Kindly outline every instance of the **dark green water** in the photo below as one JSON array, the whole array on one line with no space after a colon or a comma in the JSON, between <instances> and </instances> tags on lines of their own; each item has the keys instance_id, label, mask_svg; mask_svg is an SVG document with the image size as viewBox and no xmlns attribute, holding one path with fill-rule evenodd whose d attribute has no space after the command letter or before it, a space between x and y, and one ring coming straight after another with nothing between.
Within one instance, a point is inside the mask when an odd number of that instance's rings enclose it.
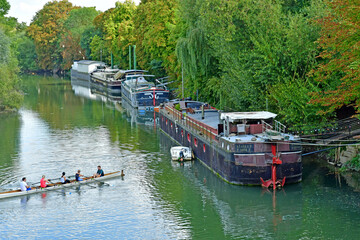
<instances>
[{"instance_id":1,"label":"dark green water","mask_svg":"<svg viewBox=\"0 0 360 240\"><path fill-rule=\"evenodd\" d=\"M277 191L275 195L258 187L239 187L225 183L196 161L182 165L171 162L169 152L172 142L155 127L153 115L141 116L121 105L111 102L110 97L96 94L83 83L43 77L24 77L25 102L18 114L0 115L0 190L17 187L22 176L27 176L29 182L37 182L43 174L50 178L59 177L62 171L72 176L78 168L86 175L92 175L100 163L106 172L123 169L126 175L124 179L108 180L109 185L84 186L80 188L34 195L29 197L0 200L0 226L1 238L20 239L84 239L88 238L121 239L358 239L360 235L360 194L347 185L346 180L332 173L313 158L304 158L304 175L302 184L287 185L283 191Z\"/></svg>"}]
</instances>

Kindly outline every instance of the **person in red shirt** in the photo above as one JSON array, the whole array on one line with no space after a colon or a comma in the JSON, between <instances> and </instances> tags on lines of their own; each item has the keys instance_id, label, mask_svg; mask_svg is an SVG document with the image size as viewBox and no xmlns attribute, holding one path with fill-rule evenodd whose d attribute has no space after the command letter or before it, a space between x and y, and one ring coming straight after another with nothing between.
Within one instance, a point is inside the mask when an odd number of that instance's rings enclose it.
<instances>
[{"instance_id":1,"label":"person in red shirt","mask_svg":"<svg viewBox=\"0 0 360 240\"><path fill-rule=\"evenodd\" d=\"M48 187L47 183L51 183L46 179L45 180L45 175L43 175L41 180L40 181L40 186L41 188L45 188Z\"/></svg>"}]
</instances>

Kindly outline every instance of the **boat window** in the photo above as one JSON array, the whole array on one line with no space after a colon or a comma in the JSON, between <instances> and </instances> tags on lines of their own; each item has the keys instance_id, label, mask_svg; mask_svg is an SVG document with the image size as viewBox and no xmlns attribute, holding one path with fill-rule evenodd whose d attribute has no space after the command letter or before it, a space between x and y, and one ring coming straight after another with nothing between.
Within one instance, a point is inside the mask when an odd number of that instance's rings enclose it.
<instances>
[{"instance_id":1,"label":"boat window","mask_svg":"<svg viewBox=\"0 0 360 240\"><path fill-rule=\"evenodd\" d=\"M196 148L198 145L198 143L197 138L194 138L194 144Z\"/></svg>"},{"instance_id":2,"label":"boat window","mask_svg":"<svg viewBox=\"0 0 360 240\"><path fill-rule=\"evenodd\" d=\"M171 123L171 128L173 128L173 123Z\"/></svg>"},{"instance_id":3,"label":"boat window","mask_svg":"<svg viewBox=\"0 0 360 240\"><path fill-rule=\"evenodd\" d=\"M188 132L187 136L188 142L191 142L190 134Z\"/></svg>"},{"instance_id":4,"label":"boat window","mask_svg":"<svg viewBox=\"0 0 360 240\"><path fill-rule=\"evenodd\" d=\"M184 135L184 133L182 129L181 132L182 138Z\"/></svg>"},{"instance_id":5,"label":"boat window","mask_svg":"<svg viewBox=\"0 0 360 240\"><path fill-rule=\"evenodd\" d=\"M168 120L166 118L166 126L168 124Z\"/></svg>"},{"instance_id":6,"label":"boat window","mask_svg":"<svg viewBox=\"0 0 360 240\"><path fill-rule=\"evenodd\" d=\"M203 144L203 148L204 154L206 152L206 148L205 144Z\"/></svg>"}]
</instances>

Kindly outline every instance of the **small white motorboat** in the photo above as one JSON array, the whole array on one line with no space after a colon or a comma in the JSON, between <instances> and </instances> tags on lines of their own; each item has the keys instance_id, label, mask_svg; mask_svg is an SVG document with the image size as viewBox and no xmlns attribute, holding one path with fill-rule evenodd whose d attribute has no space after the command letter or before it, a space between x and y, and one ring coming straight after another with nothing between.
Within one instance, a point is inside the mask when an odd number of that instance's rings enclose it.
<instances>
[{"instance_id":1,"label":"small white motorboat","mask_svg":"<svg viewBox=\"0 0 360 240\"><path fill-rule=\"evenodd\" d=\"M170 149L172 160L177 161L188 161L193 159L194 157L191 148L182 146L175 146Z\"/></svg>"}]
</instances>

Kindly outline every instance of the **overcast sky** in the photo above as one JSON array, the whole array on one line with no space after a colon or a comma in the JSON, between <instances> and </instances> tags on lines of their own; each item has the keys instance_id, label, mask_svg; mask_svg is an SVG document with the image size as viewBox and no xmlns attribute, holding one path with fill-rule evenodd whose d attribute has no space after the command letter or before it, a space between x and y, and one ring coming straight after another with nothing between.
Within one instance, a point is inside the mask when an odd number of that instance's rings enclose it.
<instances>
[{"instance_id":1,"label":"overcast sky","mask_svg":"<svg viewBox=\"0 0 360 240\"><path fill-rule=\"evenodd\" d=\"M10 3L11 7L7 16L11 16L17 18L19 22L25 22L29 25L33 17L36 13L38 11L43 7L45 3L49 2L51 0L6 0ZM74 5L84 7L94 7L98 10L104 11L110 8L115 7L116 0L68 0ZM141 1L139 0L132 0L137 4ZM124 0L119 0L122 2Z\"/></svg>"}]
</instances>

